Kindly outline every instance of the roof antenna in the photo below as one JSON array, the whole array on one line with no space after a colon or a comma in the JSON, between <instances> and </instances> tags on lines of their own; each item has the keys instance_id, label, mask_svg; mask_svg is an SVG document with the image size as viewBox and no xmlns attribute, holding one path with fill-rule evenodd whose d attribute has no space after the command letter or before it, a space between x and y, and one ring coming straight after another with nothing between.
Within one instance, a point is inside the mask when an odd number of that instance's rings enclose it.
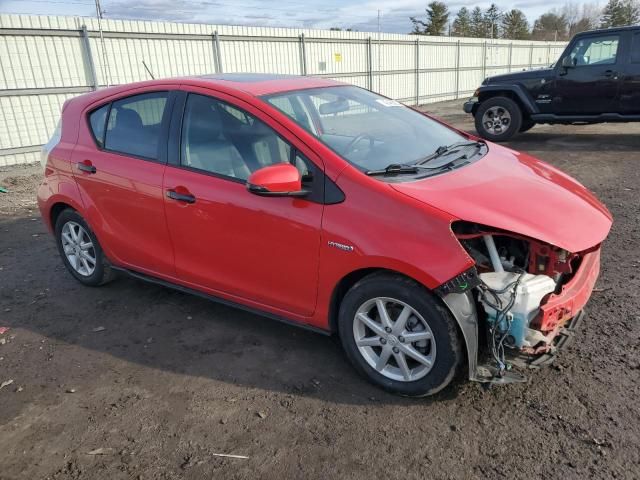
<instances>
[{"instance_id":1,"label":"roof antenna","mask_svg":"<svg viewBox=\"0 0 640 480\"><path fill-rule=\"evenodd\" d=\"M153 74L149 68L146 64L144 60L142 60L142 63L145 68L147 72L151 77L154 81L155 78Z\"/></svg>"}]
</instances>

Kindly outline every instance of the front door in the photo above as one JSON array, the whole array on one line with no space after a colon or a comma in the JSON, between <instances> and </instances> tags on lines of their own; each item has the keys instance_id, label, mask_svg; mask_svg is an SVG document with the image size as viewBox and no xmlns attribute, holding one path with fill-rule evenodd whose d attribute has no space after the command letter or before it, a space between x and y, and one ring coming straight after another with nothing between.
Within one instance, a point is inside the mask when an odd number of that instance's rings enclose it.
<instances>
[{"instance_id":1,"label":"front door","mask_svg":"<svg viewBox=\"0 0 640 480\"><path fill-rule=\"evenodd\" d=\"M168 108L170 93L165 91L139 94L116 100L99 107L88 114L88 122L83 122L80 139L72 155L72 169L84 202L88 221L94 230L107 254L112 260L126 267L149 274L174 277L173 251L168 232L164 211L164 194L162 190L162 182L165 166L162 156L162 139L167 137L162 127L168 127Z\"/></svg>"},{"instance_id":2,"label":"front door","mask_svg":"<svg viewBox=\"0 0 640 480\"><path fill-rule=\"evenodd\" d=\"M621 34L597 34L592 36L577 38L566 51L565 55L571 59L572 66L562 67L564 58L560 59L556 68L556 77L553 95L553 109L555 113L562 115L592 115L615 112L620 86L622 60L618 54L621 49Z\"/></svg>"},{"instance_id":3,"label":"front door","mask_svg":"<svg viewBox=\"0 0 640 480\"><path fill-rule=\"evenodd\" d=\"M180 138L179 158L170 160L164 179L166 214L175 253L175 265L178 279L190 286L259 308L265 308L307 316L313 314L316 303L321 222L323 204L310 198L275 198L256 196L248 191L245 184L250 174L261 167L281 162L294 162L308 182L313 183L313 173L321 176L322 170L309 160L314 154L308 150L303 152L276 132L277 124L254 107L221 94L214 98L195 88L189 93L184 106L182 128L172 125L172 133Z\"/></svg>"}]
</instances>

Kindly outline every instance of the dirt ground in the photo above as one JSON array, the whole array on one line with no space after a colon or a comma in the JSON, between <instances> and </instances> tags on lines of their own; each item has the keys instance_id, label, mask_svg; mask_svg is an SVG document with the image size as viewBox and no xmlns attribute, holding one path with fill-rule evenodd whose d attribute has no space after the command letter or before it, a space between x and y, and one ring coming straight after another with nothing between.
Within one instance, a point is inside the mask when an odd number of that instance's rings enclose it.
<instances>
[{"instance_id":1,"label":"dirt ground","mask_svg":"<svg viewBox=\"0 0 640 480\"><path fill-rule=\"evenodd\" d=\"M401 478L405 479L538 478L640 479L640 191L640 124L577 127L539 126L510 143L516 149L527 151L565 170L593 190L612 212L616 222L603 250L603 270L581 331L554 367L531 373L527 384L488 389L466 382L431 399L413 400L388 395L359 378L347 363L336 340L126 277L97 290L80 286L64 269L51 239L40 220L33 199L40 167L16 168L0 172L0 182L10 193L0 193L0 327L11 328L0 337L0 384L13 381L0 389L0 479L251 478ZM471 130L469 119L460 111L460 101L426 107L454 125ZM242 455L249 458L218 457L214 454Z\"/></svg>"}]
</instances>

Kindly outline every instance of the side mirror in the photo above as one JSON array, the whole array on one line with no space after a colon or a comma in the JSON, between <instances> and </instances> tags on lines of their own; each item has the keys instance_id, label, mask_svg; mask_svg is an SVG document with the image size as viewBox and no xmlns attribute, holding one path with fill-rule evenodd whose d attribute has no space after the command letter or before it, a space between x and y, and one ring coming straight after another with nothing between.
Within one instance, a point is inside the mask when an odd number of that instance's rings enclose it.
<instances>
[{"instance_id":1,"label":"side mirror","mask_svg":"<svg viewBox=\"0 0 640 480\"><path fill-rule=\"evenodd\" d=\"M574 68L576 65L574 61L570 56L567 56L562 59L562 67L566 69L567 68Z\"/></svg>"},{"instance_id":2,"label":"side mirror","mask_svg":"<svg viewBox=\"0 0 640 480\"><path fill-rule=\"evenodd\" d=\"M251 174L247 181L246 185L249 192L260 196L283 197L304 197L311 192L302 189L302 183L301 176L297 168L291 164L287 163L278 163L260 169Z\"/></svg>"}]
</instances>

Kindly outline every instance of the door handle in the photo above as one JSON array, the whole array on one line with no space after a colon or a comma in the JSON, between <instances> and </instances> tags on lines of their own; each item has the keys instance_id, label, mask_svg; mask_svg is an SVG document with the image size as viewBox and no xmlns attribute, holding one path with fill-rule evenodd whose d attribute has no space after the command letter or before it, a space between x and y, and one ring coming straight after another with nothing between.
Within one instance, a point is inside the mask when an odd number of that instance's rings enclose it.
<instances>
[{"instance_id":1,"label":"door handle","mask_svg":"<svg viewBox=\"0 0 640 480\"><path fill-rule=\"evenodd\" d=\"M96 167L92 165L89 161L85 161L85 162L78 163L77 166L78 170L91 174L95 174L97 171Z\"/></svg>"},{"instance_id":2,"label":"door handle","mask_svg":"<svg viewBox=\"0 0 640 480\"><path fill-rule=\"evenodd\" d=\"M192 194L185 194L177 192L174 190L168 190L166 193L167 197L171 199L191 204L195 203L196 199Z\"/></svg>"},{"instance_id":3,"label":"door handle","mask_svg":"<svg viewBox=\"0 0 640 480\"><path fill-rule=\"evenodd\" d=\"M617 79L618 77L618 73L612 70L606 70L602 75L608 78L614 77L612 78Z\"/></svg>"}]
</instances>

